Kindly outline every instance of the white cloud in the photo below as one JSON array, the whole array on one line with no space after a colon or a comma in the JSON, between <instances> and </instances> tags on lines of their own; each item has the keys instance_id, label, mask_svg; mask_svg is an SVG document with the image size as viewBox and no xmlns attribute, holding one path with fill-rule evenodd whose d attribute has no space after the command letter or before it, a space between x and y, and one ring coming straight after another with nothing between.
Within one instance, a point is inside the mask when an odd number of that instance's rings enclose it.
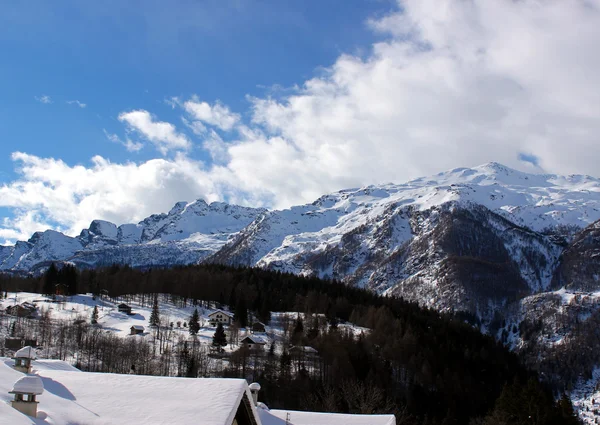
<instances>
[{"instance_id":1,"label":"white cloud","mask_svg":"<svg viewBox=\"0 0 600 425\"><path fill-rule=\"evenodd\" d=\"M214 184L199 164L179 155L174 160L154 159L138 164L133 163L115 164L99 156L94 157L88 166L80 165L70 166L62 161L51 158L42 158L18 152L13 154L13 160L18 164L19 180L8 185L0 186L0 206L29 212L12 220L5 220L0 229L0 238L28 238L32 231L48 228L47 222L60 223L62 228L72 235L87 227L94 218L101 218L118 223L138 221L153 213L170 209L176 201L201 197L213 201L219 198Z\"/></svg>"},{"instance_id":2,"label":"white cloud","mask_svg":"<svg viewBox=\"0 0 600 425\"><path fill-rule=\"evenodd\" d=\"M532 169L534 163L546 172L598 174L597 163L600 156L600 73L600 0L528 0L516 1L494 0L407 0L399 4L398 10L370 23L385 39L372 46L372 52L364 57L341 55L331 67L290 92L271 97L250 99L249 123L220 102L212 105L193 96L190 100L170 99L172 108L182 107L187 114L184 123L200 138L214 162L210 167L179 154L173 159L159 159L139 164L113 164L97 156L90 166L69 166L57 160L16 153L14 160L23 165L20 178L0 188L0 205L27 209L75 231L95 217L120 222L135 220L154 212L167 211L176 200L203 197L253 205L285 206L313 200L321 194L342 188L393 181L398 182L460 166L471 166L494 160L519 169ZM170 123L157 121L146 111L134 111L121 114L119 119L163 151L187 149L191 142ZM228 132L226 142L210 127Z\"/></svg>"},{"instance_id":3,"label":"white cloud","mask_svg":"<svg viewBox=\"0 0 600 425\"><path fill-rule=\"evenodd\" d=\"M108 133L106 129L102 129L105 135L109 141L123 145L129 152L136 152L140 151L143 147L143 143L139 142L135 142L128 138L124 141L116 134Z\"/></svg>"},{"instance_id":4,"label":"white cloud","mask_svg":"<svg viewBox=\"0 0 600 425\"><path fill-rule=\"evenodd\" d=\"M167 122L155 121L154 117L147 111L143 110L135 110L133 111L121 113L118 118L122 122L126 123L130 129L137 132L149 141L154 144L161 153L165 155L171 150L186 150L191 147L191 143L184 134L177 132L175 126Z\"/></svg>"},{"instance_id":5,"label":"white cloud","mask_svg":"<svg viewBox=\"0 0 600 425\"><path fill-rule=\"evenodd\" d=\"M240 116L237 114L230 111L228 107L218 102L213 105L199 100L195 95L191 100L186 101L182 105L186 112L196 120L217 127L222 130L227 131L231 130L240 120Z\"/></svg>"},{"instance_id":6,"label":"white cloud","mask_svg":"<svg viewBox=\"0 0 600 425\"><path fill-rule=\"evenodd\" d=\"M72 104L78 106L80 108L86 108L87 104L83 103L78 100L71 100L67 101L67 104Z\"/></svg>"},{"instance_id":7,"label":"white cloud","mask_svg":"<svg viewBox=\"0 0 600 425\"><path fill-rule=\"evenodd\" d=\"M50 96L44 95L40 96L42 97L38 97L36 96L34 97L36 101L37 101L44 104L49 104L53 103L53 102Z\"/></svg>"}]
</instances>

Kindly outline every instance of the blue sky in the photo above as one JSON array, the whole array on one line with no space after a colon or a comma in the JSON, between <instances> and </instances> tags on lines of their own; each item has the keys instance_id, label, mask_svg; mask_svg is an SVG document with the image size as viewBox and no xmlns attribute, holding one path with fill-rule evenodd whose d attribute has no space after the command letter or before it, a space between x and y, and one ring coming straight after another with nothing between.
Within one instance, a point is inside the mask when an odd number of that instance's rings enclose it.
<instances>
[{"instance_id":1,"label":"blue sky","mask_svg":"<svg viewBox=\"0 0 600 425\"><path fill-rule=\"evenodd\" d=\"M389 11L392 5L386 1L358 0L347 2L342 9L336 0L291 2L274 0L258 1L179 1L167 3L161 1L57 2L4 2L0 16L0 48L3 53L3 65L0 69L0 128L4 141L0 146L0 182L15 178L10 154L16 149L44 157L52 156L73 164L88 161L93 155L100 154L114 161L149 159L156 154L149 148L133 155L107 139L102 129L119 134L124 130L116 118L122 111L130 109L149 109L166 121L177 119L163 99L195 93L210 102L219 100L238 111L245 111L248 107L245 95L262 96L274 86L288 87L301 83L315 74L321 66L328 66L343 52L358 52L369 47L374 37L365 24L366 18ZM48 95L53 103L45 104L35 100ZM85 109L65 102L74 100L85 103ZM191 155L204 157L203 152L198 150Z\"/></svg>"},{"instance_id":2,"label":"blue sky","mask_svg":"<svg viewBox=\"0 0 600 425\"><path fill-rule=\"evenodd\" d=\"M310 0L98 1L0 2L0 245L28 238L35 231L53 228L75 236L95 218L121 223L138 221L151 214L168 211L177 201L223 201L277 209L311 201L328 192L364 185L404 181L458 167L473 166L492 161L531 172L598 174L600 119L600 0L548 1L468 0Z\"/></svg>"}]
</instances>

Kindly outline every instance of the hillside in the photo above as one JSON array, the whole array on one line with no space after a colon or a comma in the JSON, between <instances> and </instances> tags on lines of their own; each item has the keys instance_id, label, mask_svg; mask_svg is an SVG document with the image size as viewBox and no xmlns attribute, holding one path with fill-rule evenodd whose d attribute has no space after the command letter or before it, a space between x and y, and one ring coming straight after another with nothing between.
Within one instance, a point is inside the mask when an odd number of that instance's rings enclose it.
<instances>
[{"instance_id":1,"label":"hillside","mask_svg":"<svg viewBox=\"0 0 600 425\"><path fill-rule=\"evenodd\" d=\"M80 368L91 371L129 373L134 365L137 374L218 377L238 377L261 382L261 397L270 407L353 413L381 413L394 411L401 424L423 424L467 423L472 419L497 415L527 415L541 410L540 424L571 423L559 421L564 417L548 389L539 383L536 376L520 365L517 357L493 339L461 321L395 297L384 297L339 283L263 270L206 265L144 271L117 267L81 271L77 276L77 292L93 292L97 295L73 295L58 303L34 292L51 276L22 278L5 276L0 279L2 290L17 288L34 293L10 293L3 305L8 307L26 300L38 305L37 314L17 320L9 314L0 315L0 329L15 336L37 339L41 353L73 362ZM215 329L203 324L197 338L176 324L197 307L203 316L217 307L231 308L240 324L227 329L227 345L224 351L216 350L210 342ZM235 343L257 319L267 325L265 336L269 345L259 351L245 348ZM134 324L149 325L155 298L162 324L139 335L127 335L127 328ZM129 302L134 311L130 317L116 310L117 303ZM507 406L501 401L507 397L518 397L522 404ZM94 304L99 307L98 324L90 324ZM297 312L290 315L275 312Z\"/></svg>"}]
</instances>

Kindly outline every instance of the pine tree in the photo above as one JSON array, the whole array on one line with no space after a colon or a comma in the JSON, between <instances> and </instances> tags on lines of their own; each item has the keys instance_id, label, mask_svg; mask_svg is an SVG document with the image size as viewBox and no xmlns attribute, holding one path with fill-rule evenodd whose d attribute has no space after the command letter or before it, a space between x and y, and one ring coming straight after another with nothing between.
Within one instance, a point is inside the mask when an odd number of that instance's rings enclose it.
<instances>
[{"instance_id":1,"label":"pine tree","mask_svg":"<svg viewBox=\"0 0 600 425\"><path fill-rule=\"evenodd\" d=\"M66 286L67 295L76 295L78 292L78 274L77 270L74 266L69 264L65 264L58 273L58 281Z\"/></svg>"},{"instance_id":2,"label":"pine tree","mask_svg":"<svg viewBox=\"0 0 600 425\"><path fill-rule=\"evenodd\" d=\"M91 318L91 324L97 324L98 318L98 313L97 306L94 306L94 307Z\"/></svg>"},{"instance_id":3,"label":"pine tree","mask_svg":"<svg viewBox=\"0 0 600 425\"><path fill-rule=\"evenodd\" d=\"M227 345L227 338L222 324L218 323L216 330L213 336L213 339L212 344L214 347L218 347L219 351L221 351L223 347Z\"/></svg>"},{"instance_id":4,"label":"pine tree","mask_svg":"<svg viewBox=\"0 0 600 425\"><path fill-rule=\"evenodd\" d=\"M151 315L149 321L149 325L153 327L156 327L160 325L160 314L158 304L158 298L155 294Z\"/></svg>"},{"instance_id":5,"label":"pine tree","mask_svg":"<svg viewBox=\"0 0 600 425\"><path fill-rule=\"evenodd\" d=\"M296 345L300 344L302 341L304 337L304 327L302 319L298 316L295 322L295 324L292 336L292 343Z\"/></svg>"},{"instance_id":6,"label":"pine tree","mask_svg":"<svg viewBox=\"0 0 600 425\"><path fill-rule=\"evenodd\" d=\"M56 284L58 283L59 273L57 268L55 264L51 263L50 267L47 270L44 275L43 282L43 293L46 295L54 295L56 292Z\"/></svg>"},{"instance_id":7,"label":"pine tree","mask_svg":"<svg viewBox=\"0 0 600 425\"><path fill-rule=\"evenodd\" d=\"M199 332L200 328L199 319L199 314L197 309L195 309L193 314L192 315L189 320L189 332L191 335L195 335Z\"/></svg>"},{"instance_id":8,"label":"pine tree","mask_svg":"<svg viewBox=\"0 0 600 425\"><path fill-rule=\"evenodd\" d=\"M237 302L234 315L234 320L238 322L241 328L245 328L248 323L248 312L246 302L244 296L240 296Z\"/></svg>"}]
</instances>

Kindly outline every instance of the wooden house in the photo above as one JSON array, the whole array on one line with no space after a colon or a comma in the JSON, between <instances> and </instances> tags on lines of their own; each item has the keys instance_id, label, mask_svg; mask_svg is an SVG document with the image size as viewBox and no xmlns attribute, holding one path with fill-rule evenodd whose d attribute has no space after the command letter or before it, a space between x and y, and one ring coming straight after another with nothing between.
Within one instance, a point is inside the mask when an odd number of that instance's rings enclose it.
<instances>
[{"instance_id":1,"label":"wooden house","mask_svg":"<svg viewBox=\"0 0 600 425\"><path fill-rule=\"evenodd\" d=\"M140 325L132 325L130 329L130 335L136 335L143 334L144 332L144 327Z\"/></svg>"},{"instance_id":2,"label":"wooden house","mask_svg":"<svg viewBox=\"0 0 600 425\"><path fill-rule=\"evenodd\" d=\"M209 322L212 326L216 326L219 322L225 325L231 325L234 320L234 315L231 313L220 309L208 314Z\"/></svg>"},{"instance_id":3,"label":"wooden house","mask_svg":"<svg viewBox=\"0 0 600 425\"><path fill-rule=\"evenodd\" d=\"M264 338L256 335L247 335L241 340L241 344L249 349L253 350L258 349L264 349L265 346L267 342Z\"/></svg>"},{"instance_id":4,"label":"wooden house","mask_svg":"<svg viewBox=\"0 0 600 425\"><path fill-rule=\"evenodd\" d=\"M132 308L128 305L124 303L122 303L117 306L119 312L125 313L129 315L133 314L132 313Z\"/></svg>"},{"instance_id":5,"label":"wooden house","mask_svg":"<svg viewBox=\"0 0 600 425\"><path fill-rule=\"evenodd\" d=\"M264 333L266 329L265 324L261 322L254 322L251 327L253 332L257 332Z\"/></svg>"}]
</instances>

